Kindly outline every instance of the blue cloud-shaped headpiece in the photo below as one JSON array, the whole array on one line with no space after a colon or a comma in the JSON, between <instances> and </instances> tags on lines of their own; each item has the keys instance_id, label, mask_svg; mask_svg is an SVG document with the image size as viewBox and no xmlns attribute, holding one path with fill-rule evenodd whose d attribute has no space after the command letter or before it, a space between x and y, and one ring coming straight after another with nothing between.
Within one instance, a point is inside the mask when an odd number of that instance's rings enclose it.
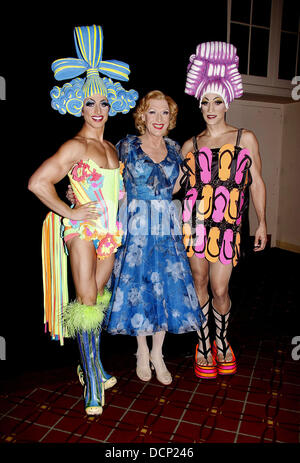
<instances>
[{"instance_id":1,"label":"blue cloud-shaped headpiece","mask_svg":"<svg viewBox=\"0 0 300 463\"><path fill-rule=\"evenodd\" d=\"M95 94L100 94L106 96L110 104L110 115L114 115L118 112L126 113L135 106L139 94L134 90L126 91L119 82L114 82L110 79L116 79L124 81L128 81L130 72L129 65L121 61L114 60L102 61L103 43L103 34L101 26L89 26L75 27L74 32L74 38L77 56L78 58L69 58L59 59L53 62L51 67L54 73L55 80L62 80L73 79L62 87L55 86L50 93L52 100L52 107L57 110L62 114L68 113L80 117L84 99ZM86 79L77 78L86 71ZM100 73L108 77L100 78Z\"/></svg>"}]
</instances>

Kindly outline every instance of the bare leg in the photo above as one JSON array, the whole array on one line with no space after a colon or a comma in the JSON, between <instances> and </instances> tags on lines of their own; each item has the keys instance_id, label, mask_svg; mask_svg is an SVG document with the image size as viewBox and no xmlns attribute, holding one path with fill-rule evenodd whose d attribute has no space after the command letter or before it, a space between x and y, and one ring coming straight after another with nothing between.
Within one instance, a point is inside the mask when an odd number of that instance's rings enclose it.
<instances>
[{"instance_id":1,"label":"bare leg","mask_svg":"<svg viewBox=\"0 0 300 463\"><path fill-rule=\"evenodd\" d=\"M138 336L136 337L137 341L137 351L136 355L137 359L136 372L138 377L143 381L149 381L151 378L151 372L149 360L149 350L146 336Z\"/></svg>"},{"instance_id":2,"label":"bare leg","mask_svg":"<svg viewBox=\"0 0 300 463\"><path fill-rule=\"evenodd\" d=\"M199 302L201 307L204 306L209 298L208 292L209 274L209 262L204 258L199 258L194 255L188 259L189 261L191 269L195 287Z\"/></svg>"},{"instance_id":3,"label":"bare leg","mask_svg":"<svg viewBox=\"0 0 300 463\"><path fill-rule=\"evenodd\" d=\"M223 315L227 313L230 307L230 299L229 295L228 290L229 283L232 271L232 264L226 265L223 264L219 261L218 261L210 264L210 284L213 295L214 306L217 311Z\"/></svg>"},{"instance_id":4,"label":"bare leg","mask_svg":"<svg viewBox=\"0 0 300 463\"><path fill-rule=\"evenodd\" d=\"M70 261L72 273L77 299L80 303L88 305L95 305L97 296L96 271L96 255L94 246L92 242L86 241L76 237L74 237L66 243L70 254Z\"/></svg>"},{"instance_id":5,"label":"bare leg","mask_svg":"<svg viewBox=\"0 0 300 463\"><path fill-rule=\"evenodd\" d=\"M151 356L154 357L162 357L162 349L164 341L165 335L165 331L161 331L153 334L152 339L152 345Z\"/></svg>"},{"instance_id":6,"label":"bare leg","mask_svg":"<svg viewBox=\"0 0 300 463\"><path fill-rule=\"evenodd\" d=\"M192 274L196 291L200 305L203 309L204 314L206 319L202 326L202 334L199 330L197 333L199 338L199 347L202 352L208 351L207 358L201 353L197 350L197 363L200 365L209 365L213 364L211 351L209 351L210 347L208 323L209 309L209 296L208 291L209 273L210 263L204 258L199 258L194 255L189 258ZM201 347L201 343L205 343L205 346Z\"/></svg>"},{"instance_id":7,"label":"bare leg","mask_svg":"<svg viewBox=\"0 0 300 463\"><path fill-rule=\"evenodd\" d=\"M114 264L115 254L110 255L112 256L107 257L104 259L98 259L97 257L96 270L96 276L97 292L101 294L102 296L104 288L106 285L111 275L113 268Z\"/></svg>"},{"instance_id":8,"label":"bare leg","mask_svg":"<svg viewBox=\"0 0 300 463\"><path fill-rule=\"evenodd\" d=\"M228 290L229 283L232 271L232 264L225 265L218 261L217 263L212 263L210 267L210 282L213 295L213 301L212 301L214 312L216 327L216 334L220 336L221 332L222 316L225 316L226 324L226 330L222 334L226 347L228 343L226 338L229 314L231 303ZM220 361L225 361L229 362L233 359L230 350L227 350L225 358L222 352L218 351L218 357ZM223 345L220 339L220 337L216 336L216 343L218 348L221 350Z\"/></svg>"},{"instance_id":9,"label":"bare leg","mask_svg":"<svg viewBox=\"0 0 300 463\"><path fill-rule=\"evenodd\" d=\"M161 331L153 334L152 339L152 348L150 356L150 360L152 364L155 369L157 378L162 384L167 385L172 382L172 377L170 373L167 368L163 359L162 349L165 336L165 331Z\"/></svg>"},{"instance_id":10,"label":"bare leg","mask_svg":"<svg viewBox=\"0 0 300 463\"><path fill-rule=\"evenodd\" d=\"M146 336L142 336L140 335L136 337L137 341L137 354L145 354L143 353L149 354L149 350L147 342L147 340Z\"/></svg>"}]
</instances>

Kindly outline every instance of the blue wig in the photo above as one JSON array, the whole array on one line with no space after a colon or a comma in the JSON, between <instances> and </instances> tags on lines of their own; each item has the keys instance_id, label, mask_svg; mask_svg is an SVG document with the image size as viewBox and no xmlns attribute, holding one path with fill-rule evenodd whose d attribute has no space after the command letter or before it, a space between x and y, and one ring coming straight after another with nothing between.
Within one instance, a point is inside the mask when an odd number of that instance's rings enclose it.
<instances>
[{"instance_id":1,"label":"blue wig","mask_svg":"<svg viewBox=\"0 0 300 463\"><path fill-rule=\"evenodd\" d=\"M130 72L129 67L126 63L116 60L102 61L103 37L102 27L94 25L90 26L75 27L74 32L74 36L76 51L78 58L71 58L59 59L53 62L51 67L54 72L54 77L59 80L73 79L61 87L55 86L50 93L52 101L51 106L62 114L70 113L75 116L80 117L84 99L95 94L100 94L106 97L110 105L109 115L112 116L119 112L124 114L134 107L138 98L138 93L134 90L126 91L119 82L113 82L111 78L127 81ZM88 73L86 78L78 78L84 72ZM100 72L107 76L102 79L99 74Z\"/></svg>"}]
</instances>

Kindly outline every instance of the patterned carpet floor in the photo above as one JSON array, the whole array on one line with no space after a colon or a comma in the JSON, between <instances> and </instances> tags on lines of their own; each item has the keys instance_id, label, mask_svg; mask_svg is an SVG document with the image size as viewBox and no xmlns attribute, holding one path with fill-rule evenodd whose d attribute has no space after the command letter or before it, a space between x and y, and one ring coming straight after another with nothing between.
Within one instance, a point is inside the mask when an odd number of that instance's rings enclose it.
<instances>
[{"instance_id":1,"label":"patterned carpet floor","mask_svg":"<svg viewBox=\"0 0 300 463\"><path fill-rule=\"evenodd\" d=\"M28 342L23 356L36 359L29 361L23 360L22 367L16 372L9 362L3 370L0 382L0 443L71 443L125 443L196 444L201 443L262 444L283 443L296 444L300 442L300 352L294 344L296 336L300 339L297 272L293 269L299 265L299 255L274 248L265 251L262 255L249 255L233 274L230 289L233 305L231 326L229 336L238 361L238 372L233 376L218 376L216 380L200 380L195 377L193 370L194 349L196 338L194 333L182 335L166 335L164 351L166 363L174 378L170 386L161 386L154 374L150 382L144 383L138 379L135 373L135 340L126 336L110 336L104 333L102 342L103 362L107 370L114 373L118 379L117 384L105 393L105 407L101 417L89 417L85 415L81 387L76 376L77 350L73 341L66 342L66 346L60 347L43 334Z\"/></svg>"}]
</instances>

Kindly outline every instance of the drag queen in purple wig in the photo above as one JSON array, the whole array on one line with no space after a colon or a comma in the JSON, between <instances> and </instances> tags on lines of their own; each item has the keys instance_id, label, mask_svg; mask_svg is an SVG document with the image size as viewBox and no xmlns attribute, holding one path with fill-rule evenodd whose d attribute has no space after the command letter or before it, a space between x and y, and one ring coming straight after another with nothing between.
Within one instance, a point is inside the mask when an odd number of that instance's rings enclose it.
<instances>
[{"instance_id":1,"label":"drag queen in purple wig","mask_svg":"<svg viewBox=\"0 0 300 463\"><path fill-rule=\"evenodd\" d=\"M183 213L183 239L191 267L197 293L206 321L198 332L198 343L196 347L194 368L196 376L200 378L215 378L217 374L224 375L236 373L236 358L227 339L227 334L231 303L228 288L233 267L237 265L240 255L240 234L243 214L247 207L247 190L250 189L258 221L258 227L255 234L254 251L260 251L265 248L267 237L265 215L265 187L261 174L261 162L257 140L252 131L231 126L226 123L225 116L231 102L243 94L241 75L238 70L239 59L234 45L222 42L207 42L199 45L189 61L185 92L199 99L200 109L207 128L184 143L182 151L185 158L181 183L185 193ZM208 325L208 319L211 312L215 323L215 340L211 343ZM210 301L208 287L209 283L212 296Z\"/></svg>"}]
</instances>

